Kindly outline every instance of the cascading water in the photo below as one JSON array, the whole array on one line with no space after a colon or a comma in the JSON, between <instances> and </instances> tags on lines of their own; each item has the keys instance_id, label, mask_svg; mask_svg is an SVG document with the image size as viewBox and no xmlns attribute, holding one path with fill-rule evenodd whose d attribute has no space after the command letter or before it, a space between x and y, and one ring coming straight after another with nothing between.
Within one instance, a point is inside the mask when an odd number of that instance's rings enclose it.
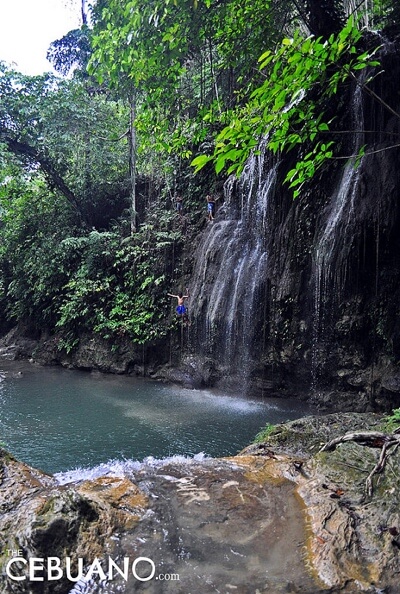
<instances>
[{"instance_id":1,"label":"cascading water","mask_svg":"<svg viewBox=\"0 0 400 594\"><path fill-rule=\"evenodd\" d=\"M277 166L272 166L262 145L259 154L251 156L239 181L229 177L224 189L225 200L214 222L209 225L195 256L196 267L191 282L191 296L192 310L195 321L195 337L196 349L200 348L203 356L212 358L221 368L225 378L230 378L236 383L241 378L241 388L245 390L251 373L252 350L256 329L255 312L262 304L268 259L266 240L268 229L268 204L276 181Z\"/></svg>"},{"instance_id":2,"label":"cascading water","mask_svg":"<svg viewBox=\"0 0 400 594\"><path fill-rule=\"evenodd\" d=\"M346 274L345 263L351 247L351 240L354 228L354 209L360 176L359 169L356 165L357 154L363 144L364 136L362 132L364 128L364 121L362 97L362 82L356 87L351 108L353 129L352 140L349 150L351 155L344 169L339 183L326 210L325 222L322 226L315 245L314 256L314 309L312 359L312 390L317 390L321 368L328 355L329 331L330 314L342 295Z\"/></svg>"}]
</instances>

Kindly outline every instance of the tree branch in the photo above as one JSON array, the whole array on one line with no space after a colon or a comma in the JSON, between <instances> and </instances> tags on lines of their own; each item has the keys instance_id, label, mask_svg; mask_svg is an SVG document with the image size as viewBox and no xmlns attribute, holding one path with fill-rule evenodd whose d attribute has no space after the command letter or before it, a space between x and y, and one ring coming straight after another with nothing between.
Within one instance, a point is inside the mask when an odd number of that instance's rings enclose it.
<instances>
[{"instance_id":1,"label":"tree branch","mask_svg":"<svg viewBox=\"0 0 400 594\"><path fill-rule=\"evenodd\" d=\"M75 195L70 189L50 161L46 158L34 147L24 142L20 142L5 134L0 131L0 139L5 142L9 150L15 154L22 155L31 159L39 165L46 176L63 195L78 213L81 218L82 216L81 208Z\"/></svg>"},{"instance_id":2,"label":"tree branch","mask_svg":"<svg viewBox=\"0 0 400 594\"><path fill-rule=\"evenodd\" d=\"M352 441L364 446L375 448L381 448L381 452L378 461L368 476L365 482L365 487L366 495L372 498L373 490L373 477L383 471L388 457L392 452L390 449L394 446L397 448L400 444L400 434L397 429L391 434L376 431L364 432L357 432L349 433L337 438L333 439L327 443L321 448L320 452L325 452L334 451L339 444Z\"/></svg>"},{"instance_id":3,"label":"tree branch","mask_svg":"<svg viewBox=\"0 0 400 594\"><path fill-rule=\"evenodd\" d=\"M374 475L381 473L384 469L388 455L389 455L388 449L395 444L399 445L399 442L396 440L393 442L384 443L381 452L379 459L377 463L371 472L368 476L366 480L366 491L369 497L372 497L373 491L373 485L372 480Z\"/></svg>"}]
</instances>

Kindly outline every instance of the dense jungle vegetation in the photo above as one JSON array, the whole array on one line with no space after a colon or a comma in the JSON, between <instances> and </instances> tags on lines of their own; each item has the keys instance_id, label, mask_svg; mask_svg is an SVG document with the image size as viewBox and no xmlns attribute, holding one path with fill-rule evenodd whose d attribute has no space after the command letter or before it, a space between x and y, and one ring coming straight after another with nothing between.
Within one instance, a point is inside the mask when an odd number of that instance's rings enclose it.
<instances>
[{"instance_id":1,"label":"dense jungle vegetation","mask_svg":"<svg viewBox=\"0 0 400 594\"><path fill-rule=\"evenodd\" d=\"M60 348L73 349L83 332L93 332L112 339L124 336L139 344L151 343L168 334L175 322L167 293L184 287L190 272L189 252L205 222L205 194L220 194L228 174L240 172L249 153L257 149L260 138L267 138L267 149L277 153L296 151L297 158L285 181L298 201L306 182L335 155L335 99L362 69L366 69L365 92L372 92L368 83L380 73L376 52L382 38L396 39L400 32L400 9L397 0L99 0L90 7L82 0L82 26L51 44L47 55L57 74L27 77L0 62L0 301L0 327L3 333L18 323L32 334L58 333ZM175 197L183 196L183 214L176 213Z\"/></svg>"}]
</instances>

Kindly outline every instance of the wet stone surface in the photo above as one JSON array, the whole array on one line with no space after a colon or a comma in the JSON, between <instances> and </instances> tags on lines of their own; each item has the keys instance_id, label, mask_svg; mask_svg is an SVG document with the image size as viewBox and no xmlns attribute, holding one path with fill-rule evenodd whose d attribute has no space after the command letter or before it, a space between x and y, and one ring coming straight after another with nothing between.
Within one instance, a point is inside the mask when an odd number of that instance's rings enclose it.
<instances>
[{"instance_id":1,"label":"wet stone surface","mask_svg":"<svg viewBox=\"0 0 400 594\"><path fill-rule=\"evenodd\" d=\"M21 549L24 558L71 557L73 564L72 576L77 576L77 556L85 560L84 578L75 583L64 578L54 581L32 582L28 579L12 582L5 574L6 556L2 560L2 570L0 576L0 593L83 594L106 593L190 594L205 593L270 594L289 593L316 594L320 591L309 573L305 561L306 546L305 513L298 497L294 493L294 483L282 478L282 469L278 466L288 464L285 455L275 458L247 456L225 459L213 459L141 466L138 470L127 472L124 477L108 476L60 486L54 478L26 466L3 451L0 493L0 505L3 512L0 518L1 550ZM121 568L125 559L129 559L129 566L140 557L149 558L154 565L154 576L146 582L151 567L147 561L138 563L135 574L130 569L127 582L115 571L111 580L106 568L109 557ZM101 561L106 577L95 571L87 578L87 572L94 559Z\"/></svg>"},{"instance_id":2,"label":"wet stone surface","mask_svg":"<svg viewBox=\"0 0 400 594\"><path fill-rule=\"evenodd\" d=\"M152 461L124 468L121 477L111 470L107 475L61 485L52 477L18 462L4 450L0 451L0 594L134 594L213 594L291 594L399 594L398 577L400 573L399 450L394 448L383 472L373 479L373 497L365 496L365 480L380 456L380 449L349 442L343 443L333 451L319 451L324 442L351 429L366 431L379 428L382 419L374 416L345 414L314 417L277 426L266 441L248 448L235 458L217 459ZM84 577L77 584L67 579L40 582L10 581L5 574L8 549L21 549L24 558L57 556L72 559L73 575L77 575L77 558L84 558ZM110 558L121 568L126 559L129 563L126 580L114 570L114 575L104 574ZM96 558L105 571L88 571ZM136 566L136 575L130 568L142 557Z\"/></svg>"},{"instance_id":3,"label":"wet stone surface","mask_svg":"<svg viewBox=\"0 0 400 594\"><path fill-rule=\"evenodd\" d=\"M293 484L283 479L274 478L268 471L268 460L245 460L241 464L225 461L212 461L182 466L172 465L156 470L153 475L135 476L135 482L150 498L150 509L133 533L123 535L119 542L120 552L133 557L144 556L152 559L157 569L154 580L142 582L131 579L124 590L128 593L143 592L158 594L174 592L187 594L220 592L241 594L295 592L315 594L319 589L306 570L303 559L305 542L304 513L299 501L294 495ZM118 592L121 585L114 581L107 586L108 592ZM269 481L265 484L265 479L269 474Z\"/></svg>"}]
</instances>

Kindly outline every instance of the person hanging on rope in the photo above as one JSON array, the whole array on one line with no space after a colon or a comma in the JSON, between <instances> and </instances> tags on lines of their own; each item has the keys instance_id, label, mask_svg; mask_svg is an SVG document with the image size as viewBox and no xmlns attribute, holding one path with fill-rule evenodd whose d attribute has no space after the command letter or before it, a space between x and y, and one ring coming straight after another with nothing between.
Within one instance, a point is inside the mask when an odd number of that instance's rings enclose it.
<instances>
[{"instance_id":1,"label":"person hanging on rope","mask_svg":"<svg viewBox=\"0 0 400 594\"><path fill-rule=\"evenodd\" d=\"M177 303L176 312L178 316L182 318L183 321L187 321L187 309L184 303L186 298L187 300L189 297L189 291L186 289L187 294L185 295L184 296L182 292L180 292L176 295L168 293L168 296L173 297L177 299Z\"/></svg>"}]
</instances>

